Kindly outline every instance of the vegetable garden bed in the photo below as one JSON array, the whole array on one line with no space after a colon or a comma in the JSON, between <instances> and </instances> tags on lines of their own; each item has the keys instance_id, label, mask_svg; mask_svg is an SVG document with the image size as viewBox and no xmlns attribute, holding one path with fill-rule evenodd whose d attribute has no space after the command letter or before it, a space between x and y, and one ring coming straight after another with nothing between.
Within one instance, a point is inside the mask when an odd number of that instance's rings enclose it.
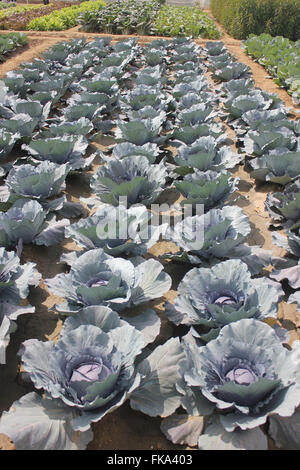
<instances>
[{"instance_id":1,"label":"vegetable garden bed","mask_svg":"<svg viewBox=\"0 0 300 470\"><path fill-rule=\"evenodd\" d=\"M225 66L220 67L221 71L212 76L215 69L211 55L206 53L202 48L198 51L194 47L189 51L185 51L198 65L198 55L202 57L198 67L209 67L209 71L198 71L200 78L191 82L191 90L197 94L189 99L205 99L205 103L211 103L212 110L218 114L204 117L202 106L196 104L194 119L199 120L203 119L210 125L221 118L225 123L225 131L233 141L231 150L226 147L231 142L224 142L220 148L224 150L221 155L218 149L212 166L198 168L205 171L211 169L219 171L223 167L233 170L233 177L239 176L240 180L238 190L233 194L240 194L245 197L235 203L249 216L252 225L251 235L246 240L251 245L259 245L266 249L272 249L274 255L283 256L283 249L272 244L270 232L266 229L270 219L264 208L264 202L267 192L278 189L278 185L263 183L256 187L244 168L245 148L235 147L234 142L241 146L243 136L241 132L238 141L232 129L227 125L231 123L228 111L222 110L223 93L216 93L217 87L223 90L220 80ZM12 401L34 389L26 383L24 374L17 374L19 363L15 355L22 341L35 337L42 341L51 340L58 341L63 321L49 309L60 300L48 282L48 290L44 283L44 279L51 279L66 270L62 264L56 265L62 254L79 249L78 244L70 240L65 240L56 246L47 248L25 244L22 254L22 262L35 262L43 280L38 288L33 289L28 300L36 308L36 312L18 319L18 329L11 338L7 353L7 364L0 367L1 380L7 388L7 392L1 396L2 409L8 409ZM93 425L94 439L88 446L92 449L118 449L159 448L165 449L178 448L167 442L159 429L161 418L152 418L131 409L128 403L107 415L97 424ZM158 80L159 87L164 96L160 97L160 102L165 104L165 109L158 109L162 123L171 122L175 126L173 130L164 126L158 136L162 137L170 135L178 128L172 139L164 144L159 142L163 151L158 158L166 156L166 163L170 163L174 166L167 167L173 179L176 175L176 169L192 165L182 141L176 148L173 144L176 133L176 139L189 139L188 134L180 135L180 128L190 118L183 113L186 103L179 97L186 93L186 85L177 83L172 80L166 85L160 81L160 74L153 73L152 81ZM152 308L158 313L162 323L159 337L151 348L167 341L173 336L187 332L187 327L183 330L178 329L172 322L168 321L165 313L164 300L174 303L178 285L186 273L190 272L190 266L164 261L164 269L173 279L172 289L165 293L165 299L152 300L148 306ZM91 190L86 177L101 173L106 156L100 153L89 171L68 178L66 192L68 198L77 203L80 197L90 198ZM122 114L133 117L130 113L137 113L134 96L127 87L134 73L139 72L137 67L141 58L135 60L135 55L128 63L124 62L122 66L126 75L126 82L118 79L121 95ZM280 323L291 331L290 342L297 337L298 317L296 306L280 302L279 313ZM180 65L179 53L162 49L159 54L146 54L148 62L159 61L163 58L164 68L162 78L170 77L176 63ZM107 128L104 136L98 135L96 140L91 141L88 155L97 150L107 152L109 146L116 143L114 129L109 130L109 124L106 120ZM169 252L177 252L176 245L169 241L160 241L151 248L145 259L156 258ZM184 198L174 189L167 189L160 197L161 202L179 202ZM118 121L120 112L115 103L111 101L104 106L109 110L111 119ZM259 440L252 443L248 440L248 446L264 447L266 444L259 431L257 436ZM176 106L170 106L166 100L169 93L179 104L181 100L181 110ZM28 146L21 151L17 146L14 151L14 156L25 156L27 151L32 152ZM231 103L227 103L227 110L236 117L238 107ZM223 445L212 441L207 445L203 438L200 446L208 445L212 448ZM123 134L122 139L129 140L125 128L120 124L119 129ZM77 89L75 78L72 93L85 93L84 89ZM141 314L147 306L134 307L134 312ZM62 101L58 106L63 114L67 104ZM3 420L1 431L8 430L9 424ZM239 73L248 76L248 68L240 68ZM270 98L269 107L276 106L276 100ZM174 161L171 154L176 153L177 147L179 157ZM56 104L54 104L52 115L64 115L56 112ZM242 164L234 169L232 165L240 160ZM147 158L157 157L150 152ZM136 91L139 84L131 84ZM140 73L139 79L142 84L144 79ZM282 96L286 96L288 104L288 96L281 90ZM146 45L154 38L147 38ZM13 87L13 80L9 80L10 86ZM219 201L220 207L226 199ZM95 118L94 125L97 121L101 128L101 124ZM84 216L88 215L86 206ZM82 86L89 86L85 81ZM188 141L188 148L193 142ZM166 110L172 114L165 115ZM68 118L72 117L69 110ZM133 141L138 145L142 142ZM108 57L111 51L107 49ZM100 63L106 58L100 58ZM106 168L110 166L109 159ZM97 63L92 67L99 67ZM15 443L18 439L14 435ZM258 100L262 101L261 94ZM17 375L18 382L14 381ZM79 76L79 81L84 79ZM98 189L94 184L93 189ZM188 62L186 56L184 62ZM234 128L239 130L240 126ZM56 95L50 98L55 99Z\"/></svg>"},{"instance_id":2,"label":"vegetable garden bed","mask_svg":"<svg viewBox=\"0 0 300 470\"><path fill-rule=\"evenodd\" d=\"M22 6L18 5L17 7L3 10L0 11L0 30L17 30L19 31L28 29L27 27L32 20L39 17L44 16L54 11L58 11L63 8L70 5L65 2L56 2L55 4L43 5L28 5Z\"/></svg>"}]
</instances>

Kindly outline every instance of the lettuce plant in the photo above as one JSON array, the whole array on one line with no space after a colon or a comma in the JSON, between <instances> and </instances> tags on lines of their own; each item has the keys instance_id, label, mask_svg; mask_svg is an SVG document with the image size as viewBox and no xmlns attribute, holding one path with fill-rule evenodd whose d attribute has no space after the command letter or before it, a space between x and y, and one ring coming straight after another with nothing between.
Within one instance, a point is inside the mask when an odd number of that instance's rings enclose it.
<instances>
[{"instance_id":1,"label":"lettuce plant","mask_svg":"<svg viewBox=\"0 0 300 470\"><path fill-rule=\"evenodd\" d=\"M51 246L60 242L64 236L64 229L70 223L66 218L56 222L55 216L47 217L47 213L37 201L20 199L6 212L0 213L0 245L5 247L14 246L18 243L31 243L39 245Z\"/></svg>"},{"instance_id":2,"label":"lettuce plant","mask_svg":"<svg viewBox=\"0 0 300 470\"><path fill-rule=\"evenodd\" d=\"M152 259L145 261L141 259L136 260L134 265L131 261L120 258L115 258L105 253L102 248L86 251L72 262L70 272L66 274L59 274L52 279L45 280L46 285L52 293L66 299L66 302L56 305L57 310L65 314L74 314L84 307L99 305L109 306L117 310L121 310L131 305L137 305L159 297L169 290L171 283L171 277L162 271L163 267L159 262Z\"/></svg>"},{"instance_id":3,"label":"lettuce plant","mask_svg":"<svg viewBox=\"0 0 300 470\"><path fill-rule=\"evenodd\" d=\"M29 304L24 305L24 301L28 296L30 286L37 286L40 281L41 275L35 268L35 263L28 262L22 266L19 257L13 252L7 251L3 246L0 250L0 363L5 364L5 350L9 342L10 334L16 330L17 326L15 322L19 315L34 312L35 308Z\"/></svg>"},{"instance_id":4,"label":"lettuce plant","mask_svg":"<svg viewBox=\"0 0 300 470\"><path fill-rule=\"evenodd\" d=\"M159 195L163 190L167 173L166 169L163 162L156 165L151 165L145 156L133 156L131 157L126 157L120 160L113 160L109 161L106 166L100 167L91 179L91 188L98 198L103 202L114 205L119 205L119 197L126 197L129 205L140 203L147 205L151 204Z\"/></svg>"},{"instance_id":5,"label":"lettuce plant","mask_svg":"<svg viewBox=\"0 0 300 470\"><path fill-rule=\"evenodd\" d=\"M201 339L207 341L217 337L222 327L230 323L238 321L244 318L253 318L261 320L268 318L276 318L278 305L284 294L280 284L265 278L251 279L251 275L246 264L239 260L232 259L217 264L211 268L194 268L185 275L178 287L178 295L174 304L166 303L166 312L168 319L177 325L182 324L190 326L205 326L209 333L201 335Z\"/></svg>"}]
</instances>

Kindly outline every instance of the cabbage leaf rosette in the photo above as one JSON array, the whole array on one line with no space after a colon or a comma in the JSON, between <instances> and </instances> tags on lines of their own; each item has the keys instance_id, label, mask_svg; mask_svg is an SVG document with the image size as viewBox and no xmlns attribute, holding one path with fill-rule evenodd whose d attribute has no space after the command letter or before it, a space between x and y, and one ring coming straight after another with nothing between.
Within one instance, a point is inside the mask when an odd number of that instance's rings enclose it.
<instances>
[{"instance_id":1,"label":"cabbage leaf rosette","mask_svg":"<svg viewBox=\"0 0 300 470\"><path fill-rule=\"evenodd\" d=\"M166 312L168 319L177 325L182 324L190 326L201 326L207 329L209 333L201 335L201 339L208 341L217 337L222 327L230 323L238 321L244 318L255 318L261 320L268 318L276 318L278 303L284 295L280 284L265 278L251 279L251 275L246 264L239 260L232 259L217 264L211 268L194 268L188 272L178 286L178 296L173 304L166 302Z\"/></svg>"},{"instance_id":2,"label":"cabbage leaf rosette","mask_svg":"<svg viewBox=\"0 0 300 470\"><path fill-rule=\"evenodd\" d=\"M239 207L235 206L225 206L221 209L212 209L205 214L185 218L166 230L164 238L175 243L179 249L177 253L168 253L162 256L180 262L190 263L196 265L210 266L221 260L233 258L243 259L252 275L259 273L263 267L269 264L271 259L271 252L263 249L258 246L250 246L245 243L251 231L249 219Z\"/></svg>"},{"instance_id":3,"label":"cabbage leaf rosette","mask_svg":"<svg viewBox=\"0 0 300 470\"><path fill-rule=\"evenodd\" d=\"M287 417L292 416L300 401L299 362L299 354L298 349L291 351L284 347L271 326L254 319L244 319L223 327L217 339L212 340L205 346L199 346L196 339L189 333L183 339L183 344L186 354L186 362L182 367L183 382L178 389L182 394L181 404L189 416L204 416L213 415L208 418L209 425L198 441L199 448L204 449L219 447L218 440L234 442L235 437L239 436L239 442L244 441L242 449L246 447L247 436L262 432L257 428L266 422L269 416ZM211 421L219 419L219 433L210 432Z\"/></svg>"},{"instance_id":4,"label":"cabbage leaf rosette","mask_svg":"<svg viewBox=\"0 0 300 470\"><path fill-rule=\"evenodd\" d=\"M66 302L56 305L56 309L63 314L74 314L84 307L90 306L103 305L111 307L118 311L130 306L140 304L159 297L166 293L171 287L171 277L163 271L162 263L152 259L135 258L134 262L120 258L115 258L105 253L102 248L86 251L77 258L70 256L71 269L68 274L61 273L51 279L46 279L45 283L52 294L65 298Z\"/></svg>"},{"instance_id":5,"label":"cabbage leaf rosette","mask_svg":"<svg viewBox=\"0 0 300 470\"><path fill-rule=\"evenodd\" d=\"M44 449L83 449L93 436L90 426L92 422L96 422L120 406L129 398L133 408L153 416L170 416L180 404L180 397L175 386L180 381L179 369L184 357L183 349L178 339L171 339L151 353L141 358L141 353L147 344L154 341L159 331L160 322L155 312L149 310L129 320L121 319L117 313L106 307L89 307L84 309L75 317L69 317L64 324L60 339L56 344L51 341L44 342L34 339L26 340L21 347L23 366L36 388L44 390L46 396L42 399L35 393L29 393L13 404L8 413L4 412L0 422L0 430L12 439L17 449Z\"/></svg>"}]
</instances>

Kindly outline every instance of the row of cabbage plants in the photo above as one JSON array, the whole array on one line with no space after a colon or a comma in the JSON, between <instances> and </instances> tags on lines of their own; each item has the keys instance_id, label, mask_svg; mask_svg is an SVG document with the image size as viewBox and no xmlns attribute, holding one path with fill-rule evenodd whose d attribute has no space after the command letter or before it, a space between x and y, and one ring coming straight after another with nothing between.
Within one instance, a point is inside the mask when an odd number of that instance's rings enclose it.
<instances>
[{"instance_id":1,"label":"row of cabbage plants","mask_svg":"<svg viewBox=\"0 0 300 470\"><path fill-rule=\"evenodd\" d=\"M27 44L28 43L28 39L26 35L22 33L7 33L9 34L4 34L0 36L0 62L4 62L6 59L8 54L12 52L18 48L23 46Z\"/></svg>"},{"instance_id":2,"label":"row of cabbage plants","mask_svg":"<svg viewBox=\"0 0 300 470\"><path fill-rule=\"evenodd\" d=\"M4 82L6 88L2 94L0 125L2 129L1 156L5 160L15 143L21 141L24 154L14 164L3 162L2 175L8 174L0 196L6 210L0 214L2 256L1 295L3 346L8 342L13 322L23 311L30 284L35 286L41 278L32 263L21 265L18 257L24 244L55 245L65 238L73 238L79 250L63 255L61 261L69 266L67 272L44 280L49 291L63 300L54 309L66 318L58 343L29 339L22 344L20 351L23 367L37 390L42 390L44 395L34 392L21 397L0 420L0 432L9 435L18 449L83 449L92 438L91 423L99 420L129 399L131 407L152 416L163 416L162 430L172 442L207 449L267 449L267 431L280 447L298 447L297 427L299 398L299 349L297 341L291 351L286 347L287 333L278 326L272 328L264 320L276 318L278 303L284 295L280 283L261 276L262 267L278 261L271 253L246 243L250 233L250 220L234 202L238 180L228 171L244 161L245 152L234 153L221 119L226 119L245 143L252 136L250 121L266 125L280 115L296 129L296 124L287 119L284 105L274 96L253 87L248 67L235 61L221 43L207 43L203 49L187 39L157 40L142 49L133 38L111 45L108 37L86 43L82 39L59 44L44 54L43 59L24 64L22 70L9 73ZM146 303L163 295L171 288L171 278L163 269L163 264L146 253L161 237L174 243L176 250L163 256L170 262L184 263L188 270L179 285L176 303L165 303L167 319L187 331L158 345L154 342L160 330L160 318ZM97 152L103 163L89 181L94 197L81 201L93 210L93 214L70 225L69 217L82 215L82 208L66 199L62 193L67 175L90 167L96 155L85 156L90 141L96 141L104 134L114 136L117 142L106 152ZM184 197L178 210L183 210L187 201L195 211L198 204L204 204L204 214L190 216L172 226L153 222L153 209L146 209L172 184ZM128 316L132 307L145 304L145 312ZM207 70L223 86L212 86L206 75ZM62 99L67 89L73 93L64 106ZM196 244L194 235L203 231L203 240ZM120 197L127 198L128 207L119 206ZM150 221L151 237L144 237Z\"/></svg>"},{"instance_id":3,"label":"row of cabbage plants","mask_svg":"<svg viewBox=\"0 0 300 470\"><path fill-rule=\"evenodd\" d=\"M79 18L79 22L82 26L82 30L88 32L101 32L107 34L135 34L165 36L184 36L208 38L213 39L220 38L221 34L214 22L198 5L194 6L172 5L165 4L165 0L116 0L99 11L91 11L83 12Z\"/></svg>"},{"instance_id":4,"label":"row of cabbage plants","mask_svg":"<svg viewBox=\"0 0 300 470\"><path fill-rule=\"evenodd\" d=\"M244 46L247 53L256 60L259 64L263 65L270 74L274 77L274 81L279 85L285 87L292 96L295 102L299 104L300 98L300 41L293 42L281 36L272 37L268 34L262 34L258 36L252 35L244 42Z\"/></svg>"},{"instance_id":5,"label":"row of cabbage plants","mask_svg":"<svg viewBox=\"0 0 300 470\"><path fill-rule=\"evenodd\" d=\"M26 26L26 30L49 31L59 31L69 29L77 26L79 17L83 14L94 13L98 12L107 4L102 0L94 0L92 1L86 1L69 6L65 3L64 8L57 9L57 8L52 11L48 11L43 14L31 19Z\"/></svg>"}]
</instances>

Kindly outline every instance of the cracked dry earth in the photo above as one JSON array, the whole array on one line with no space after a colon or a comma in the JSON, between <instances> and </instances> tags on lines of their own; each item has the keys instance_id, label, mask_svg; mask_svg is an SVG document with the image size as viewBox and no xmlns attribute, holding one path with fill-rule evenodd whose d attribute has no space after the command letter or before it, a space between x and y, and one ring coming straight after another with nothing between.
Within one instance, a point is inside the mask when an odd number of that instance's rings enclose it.
<instances>
[{"instance_id":1,"label":"cracked dry earth","mask_svg":"<svg viewBox=\"0 0 300 470\"><path fill-rule=\"evenodd\" d=\"M13 402L33 389L22 378L17 353L21 343L27 339L34 338L41 340L58 340L62 322L50 308L61 299L49 293L42 280L39 287L33 290L28 300L36 309L36 313L19 317L17 331L12 336L7 352L7 364L0 367L0 412L8 410ZM160 431L160 418L151 418L139 412L134 411L126 404L107 416L97 424L93 424L94 438L87 448L93 450L103 450L184 449L184 446L173 446ZM270 219L264 208L264 203L267 193L277 190L277 185L264 184L256 185L245 169L244 165L239 165L232 174L240 178L238 192L241 196L237 203L245 212L250 219L252 231L249 245L260 245L266 249L272 250L274 255L281 256L285 254L284 250L272 244L269 227ZM29 45L12 54L6 62L0 65L0 80L9 71L18 68L21 63L32 60L56 43L69 39L84 37L88 40L105 35L81 33L78 26L65 32L26 32L29 39ZM225 34L221 39L230 52L240 61L250 66L256 86L268 92L276 93L291 110L290 119L297 119L300 108L294 106L291 97L268 77L265 69L250 59L241 48L241 43ZM35 262L44 279L53 277L63 270L63 265L57 263L62 253L76 249L75 243L66 240L57 246L48 248L33 246L26 246L22 255L22 262L31 261ZM172 288L163 298L149 303L157 312L162 322L161 332L155 344L163 342L174 334L174 327L166 318L163 307L165 300L174 301L178 284L186 272L185 268L165 262L165 270L172 276L173 282ZM278 319L282 326L290 331L291 342L300 338L300 318L295 304L288 304L284 301L279 306ZM88 178L100 164L100 160L96 161L91 170L80 176L73 176L68 179L66 191L73 201L78 201L79 197L90 197ZM150 250L149 257L156 257L164 253L177 250L174 244L160 241ZM179 200L180 196L176 190L167 190L162 202L173 203ZM113 138L106 137L99 143L93 143L90 147L104 148L113 143ZM13 444L3 435L0 439L0 449L13 449ZM235 148L236 136L228 126L226 130L232 141L232 148ZM139 37L141 44L152 41L155 37ZM113 36L114 41L131 36ZM205 44L206 40L194 40L198 44ZM207 74L213 87L214 83ZM269 448L274 448L272 441ZM149 306L145 305L142 310Z\"/></svg>"}]
</instances>

